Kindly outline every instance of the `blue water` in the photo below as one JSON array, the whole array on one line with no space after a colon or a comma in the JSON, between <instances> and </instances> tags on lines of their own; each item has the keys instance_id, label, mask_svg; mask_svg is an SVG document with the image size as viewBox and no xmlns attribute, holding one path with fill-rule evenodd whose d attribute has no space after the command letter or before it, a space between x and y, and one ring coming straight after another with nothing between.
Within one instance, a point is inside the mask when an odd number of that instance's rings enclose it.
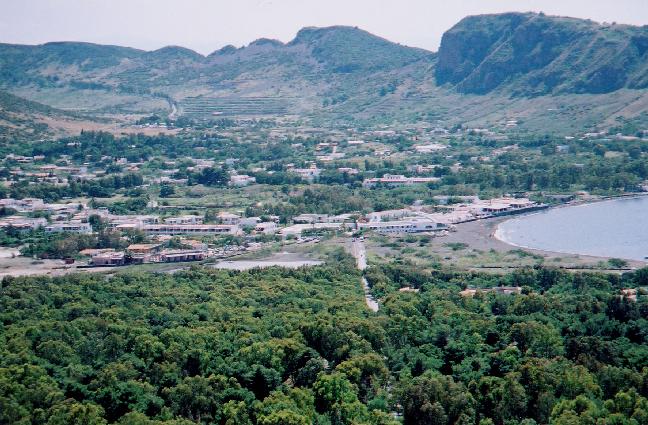
<instances>
[{"instance_id":1,"label":"blue water","mask_svg":"<svg viewBox=\"0 0 648 425\"><path fill-rule=\"evenodd\" d=\"M517 246L548 251L606 257L611 257L635 260L644 260L648 255L648 195L639 197L619 199L583 205L551 209L509 220L500 224L496 234L499 239Z\"/></svg>"}]
</instances>

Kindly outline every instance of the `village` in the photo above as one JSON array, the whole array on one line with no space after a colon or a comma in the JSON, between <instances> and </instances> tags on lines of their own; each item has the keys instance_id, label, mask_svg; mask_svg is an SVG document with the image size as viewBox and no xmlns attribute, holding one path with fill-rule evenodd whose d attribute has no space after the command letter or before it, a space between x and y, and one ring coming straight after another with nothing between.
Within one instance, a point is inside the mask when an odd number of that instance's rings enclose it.
<instances>
[{"instance_id":1,"label":"village","mask_svg":"<svg viewBox=\"0 0 648 425\"><path fill-rule=\"evenodd\" d=\"M534 211L570 201L597 199L585 190L560 190L564 183L534 176L519 176L515 182L531 180L526 190L506 191L507 177L496 170L513 162L523 171L550 153L565 164L559 178L567 180L588 172L589 157L577 152L581 143L608 143L603 156L613 162L626 153L614 151L618 137L604 133L575 135L550 141L550 149L529 142L516 133L517 119L507 119L489 128L444 128L432 125L402 126L380 126L366 129L283 126L271 121L238 120L226 126L213 125L216 135L187 125L172 136L118 138L104 133L87 133L75 138L57 141L35 140L33 149L7 155L0 163L0 226L6 245L32 258L58 258L81 267L98 267L199 261L227 258L279 246L312 242L333 234L349 237L367 233L395 239L403 235L419 234L444 239L464 223ZM66 251L43 252L43 245L51 241L65 242ZM647 181L622 188L634 192L648 189ZM352 205L345 200L357 198ZM308 195L310 204L302 204Z\"/></svg>"},{"instance_id":2,"label":"village","mask_svg":"<svg viewBox=\"0 0 648 425\"><path fill-rule=\"evenodd\" d=\"M258 237L269 237L275 240L297 243L317 241L312 235L320 235L327 232L340 232L350 234L360 234L367 231L386 235L416 233L425 233L441 237L460 223L504 215L528 212L547 206L522 198L499 198L486 201L468 197L462 203L430 206L416 204L408 208L373 212L366 214L301 214L293 217L290 223L281 226L278 216L256 217L245 217L240 214L224 211L219 212L214 218L213 223L205 223L205 217L196 213L176 216L163 216L154 214L138 215L120 215L111 213L105 208L93 208L81 203L47 203L40 199L0 199L0 208L16 213L0 218L0 228L12 232L25 232L41 230L48 234L76 234L87 235L96 234L99 226L104 231L116 232L119 236L137 231L144 236L144 242L130 244L122 250L111 248L81 249L76 257L81 263L90 266L120 266L132 264L200 261L209 258L223 258L243 252L256 251L265 245ZM213 241L213 237L243 237L244 243L240 245L211 246L206 240ZM33 216L38 214L45 215L50 219ZM75 259L67 257L66 262L72 263ZM448 202L447 197L438 202Z\"/></svg>"}]
</instances>

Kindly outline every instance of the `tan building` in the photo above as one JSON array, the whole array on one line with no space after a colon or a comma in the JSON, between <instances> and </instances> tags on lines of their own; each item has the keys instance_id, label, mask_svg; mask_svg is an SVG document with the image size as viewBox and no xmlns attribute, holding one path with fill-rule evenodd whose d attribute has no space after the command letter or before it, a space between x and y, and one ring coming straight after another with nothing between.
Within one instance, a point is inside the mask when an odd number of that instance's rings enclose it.
<instances>
[{"instance_id":1,"label":"tan building","mask_svg":"<svg viewBox=\"0 0 648 425\"><path fill-rule=\"evenodd\" d=\"M134 254L151 254L159 252L162 246L161 244L132 244L127 247L127 251Z\"/></svg>"}]
</instances>

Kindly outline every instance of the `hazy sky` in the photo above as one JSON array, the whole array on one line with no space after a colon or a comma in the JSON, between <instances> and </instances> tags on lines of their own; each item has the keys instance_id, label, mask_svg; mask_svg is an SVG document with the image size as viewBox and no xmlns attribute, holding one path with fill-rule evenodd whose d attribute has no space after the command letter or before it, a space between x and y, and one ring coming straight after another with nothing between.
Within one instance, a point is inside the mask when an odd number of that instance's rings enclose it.
<instances>
[{"instance_id":1,"label":"hazy sky","mask_svg":"<svg viewBox=\"0 0 648 425\"><path fill-rule=\"evenodd\" d=\"M275 38L285 42L291 40L299 29L306 26L351 25L356 26L401 44L437 50L442 33L466 15L510 11L542 11L548 14L588 18L601 22L615 22L642 25L648 24L648 0L13 0L12 0L0 0L0 42L31 44L67 40L124 45L150 50L169 45L181 45L207 54L227 44L241 46L261 37Z\"/></svg>"}]
</instances>

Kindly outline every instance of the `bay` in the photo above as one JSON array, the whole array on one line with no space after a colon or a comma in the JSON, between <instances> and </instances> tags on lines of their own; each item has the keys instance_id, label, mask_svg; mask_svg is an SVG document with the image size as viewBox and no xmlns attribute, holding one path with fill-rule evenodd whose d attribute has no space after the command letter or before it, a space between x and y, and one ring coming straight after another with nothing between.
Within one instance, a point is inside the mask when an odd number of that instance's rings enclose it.
<instances>
[{"instance_id":1,"label":"bay","mask_svg":"<svg viewBox=\"0 0 648 425\"><path fill-rule=\"evenodd\" d=\"M648 255L648 195L631 198L623 198L581 205L555 208L505 221L499 225L495 234L498 239L510 244L526 248L565 253L635 260L645 260Z\"/></svg>"}]
</instances>

